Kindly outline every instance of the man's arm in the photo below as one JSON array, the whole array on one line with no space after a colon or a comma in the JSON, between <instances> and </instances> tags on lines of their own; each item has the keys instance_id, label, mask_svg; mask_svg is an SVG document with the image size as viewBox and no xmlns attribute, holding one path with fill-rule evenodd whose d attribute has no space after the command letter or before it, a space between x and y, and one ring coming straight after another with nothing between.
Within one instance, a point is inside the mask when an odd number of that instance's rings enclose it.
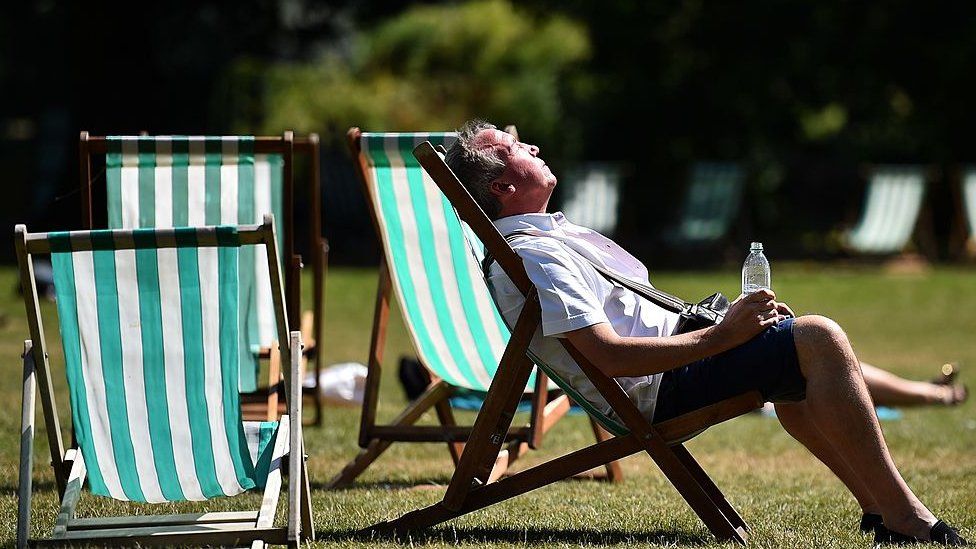
<instances>
[{"instance_id":1,"label":"man's arm","mask_svg":"<svg viewBox=\"0 0 976 549\"><path fill-rule=\"evenodd\" d=\"M774 301L775 296L771 291L763 290L739 298L732 303L722 323L718 325L688 333L665 337L631 337L618 335L609 323L601 323L565 333L568 340L593 364L610 377L623 377L649 375L663 372L728 350L744 343L782 318L780 314L785 306Z\"/></svg>"}]
</instances>

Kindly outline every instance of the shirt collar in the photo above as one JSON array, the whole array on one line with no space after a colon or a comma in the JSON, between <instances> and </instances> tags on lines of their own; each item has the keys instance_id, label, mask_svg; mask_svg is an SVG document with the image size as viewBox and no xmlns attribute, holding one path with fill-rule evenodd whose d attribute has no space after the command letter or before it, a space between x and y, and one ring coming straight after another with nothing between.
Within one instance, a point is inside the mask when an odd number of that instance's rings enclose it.
<instances>
[{"instance_id":1,"label":"shirt collar","mask_svg":"<svg viewBox=\"0 0 976 549\"><path fill-rule=\"evenodd\" d=\"M556 212L551 214L547 213L538 213L518 214L494 220L493 223L498 230L503 235L507 235L517 231L529 229L535 229L546 232L555 230L567 223L566 219L562 212Z\"/></svg>"}]
</instances>

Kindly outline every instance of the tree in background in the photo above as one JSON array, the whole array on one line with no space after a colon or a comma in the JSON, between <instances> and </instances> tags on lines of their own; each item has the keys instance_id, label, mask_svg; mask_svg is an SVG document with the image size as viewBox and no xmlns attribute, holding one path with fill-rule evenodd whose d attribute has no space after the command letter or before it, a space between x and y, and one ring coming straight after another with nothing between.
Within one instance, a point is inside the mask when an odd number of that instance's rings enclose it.
<instances>
[{"instance_id":1,"label":"tree in background","mask_svg":"<svg viewBox=\"0 0 976 549\"><path fill-rule=\"evenodd\" d=\"M500 123L517 122L527 136L557 145L564 151L579 140L579 118L566 115L564 96L570 93L582 94L581 76L575 69L589 56L589 38L581 25L561 15L534 17L503 0L479 0L470 3L413 7L371 29L352 35L348 42L335 44L315 61L261 66L253 60L240 63L234 69L237 79L259 79L263 89L257 113L263 113L258 129L275 134L283 128L320 132L325 140L336 139L348 126L359 125L367 129L387 131L443 130L454 128L470 117L485 117Z\"/></svg>"}]
</instances>

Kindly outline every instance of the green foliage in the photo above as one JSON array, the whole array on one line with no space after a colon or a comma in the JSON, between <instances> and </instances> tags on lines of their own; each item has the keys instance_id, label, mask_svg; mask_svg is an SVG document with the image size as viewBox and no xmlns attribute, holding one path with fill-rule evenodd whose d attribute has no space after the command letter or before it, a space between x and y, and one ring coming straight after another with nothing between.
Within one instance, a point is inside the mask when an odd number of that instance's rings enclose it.
<instances>
[{"instance_id":1,"label":"green foliage","mask_svg":"<svg viewBox=\"0 0 976 549\"><path fill-rule=\"evenodd\" d=\"M269 133L293 126L297 131L320 131L326 139L335 138L345 128L356 124L367 129L392 131L452 129L470 117L484 117L502 124L517 121L528 134L538 139L562 133L564 84L578 63L589 55L589 40L582 26L561 16L533 17L503 0L484 0L455 5L414 7L372 29L353 36L348 54L331 50L312 63L271 66L265 75L266 115L262 128Z\"/></svg>"}]
</instances>

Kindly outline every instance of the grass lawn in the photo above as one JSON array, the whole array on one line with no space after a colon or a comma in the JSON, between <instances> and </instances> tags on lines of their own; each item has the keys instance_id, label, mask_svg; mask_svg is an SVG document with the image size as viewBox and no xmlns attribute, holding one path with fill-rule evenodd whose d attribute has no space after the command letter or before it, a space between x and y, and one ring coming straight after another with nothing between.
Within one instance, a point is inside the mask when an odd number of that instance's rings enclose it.
<instances>
[{"instance_id":1,"label":"grass lawn","mask_svg":"<svg viewBox=\"0 0 976 549\"><path fill-rule=\"evenodd\" d=\"M439 500L453 470L444 444L396 444L349 489L331 492L321 488L357 451L358 409L329 409L324 427L305 430L316 525L321 546L498 545L602 546L607 545L693 546L714 545L714 539L645 455L635 455L624 462L625 482L615 486L583 481L562 482L447 523L403 542L358 538L353 531ZM892 275L873 268L855 269L809 264L775 265L774 288L799 314L817 312L830 316L846 328L861 359L913 378L930 378L942 362L955 359L964 363L963 379L972 381L976 366L976 271L964 268L937 268L923 275ZM749 416L716 426L687 445L753 529L750 547L869 547L870 541L856 532L859 510L838 482L770 418ZM903 419L882 424L893 454L908 482L938 516L961 528L965 537L976 538L976 405L971 401L960 407L906 410ZM16 270L9 267L0 269L0 323L3 383L0 395L0 543L11 545L15 535L22 341L28 336L23 305L16 293ZM331 269L327 289L327 335L321 343L327 363L366 360L376 279L375 270ZM35 456L33 536L49 535L58 507L40 410ZM692 299L720 290L729 295L737 294L738 272L662 273L653 280L659 287ZM389 419L404 406L404 397L395 379L397 358L412 348L395 309L387 344L380 419ZM522 467L570 451L592 440L586 418L576 415L559 422L546 438L544 449L525 458ZM67 419L67 398L53 303L44 303L45 321L63 421ZM85 495L79 507L80 515L156 512L146 506L121 504ZM258 500L255 495L216 501L211 507L237 510ZM473 414L461 413L458 420L473 420ZM195 505L179 505L180 510L203 508Z\"/></svg>"}]
</instances>

